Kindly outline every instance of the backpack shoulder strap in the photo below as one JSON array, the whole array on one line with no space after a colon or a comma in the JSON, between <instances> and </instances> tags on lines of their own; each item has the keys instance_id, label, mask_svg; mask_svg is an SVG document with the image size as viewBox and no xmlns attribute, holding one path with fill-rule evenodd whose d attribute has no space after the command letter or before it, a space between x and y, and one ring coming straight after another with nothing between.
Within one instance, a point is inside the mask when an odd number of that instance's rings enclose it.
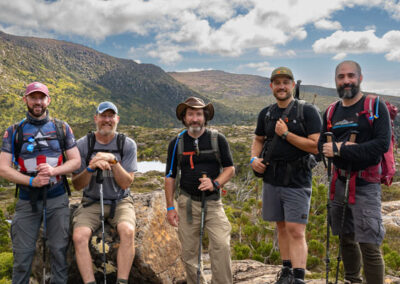
<instances>
[{"instance_id":1,"label":"backpack shoulder strap","mask_svg":"<svg viewBox=\"0 0 400 284\"><path fill-rule=\"evenodd\" d=\"M22 121L13 125L12 145L12 153L13 157L12 160L15 165L18 165L18 158L22 148L23 142L23 128L26 123L27 123L26 119L23 119Z\"/></svg>"},{"instance_id":2,"label":"backpack shoulder strap","mask_svg":"<svg viewBox=\"0 0 400 284\"><path fill-rule=\"evenodd\" d=\"M182 135L183 136L178 135L177 138L178 142L177 149L177 167L178 171L180 170L181 162L183 154L184 146L184 136Z\"/></svg>"},{"instance_id":3,"label":"backpack shoulder strap","mask_svg":"<svg viewBox=\"0 0 400 284\"><path fill-rule=\"evenodd\" d=\"M211 143L212 149L220 166L221 169L222 167L222 165L220 152L218 140L218 131L214 129L211 129Z\"/></svg>"},{"instance_id":4,"label":"backpack shoulder strap","mask_svg":"<svg viewBox=\"0 0 400 284\"><path fill-rule=\"evenodd\" d=\"M372 126L373 122L374 119L379 117L379 96L375 96L370 94L367 94L365 99L364 102L364 108L362 112L359 114L365 114L370 126ZM374 106L376 107L375 112L374 110Z\"/></svg>"},{"instance_id":5,"label":"backpack shoulder strap","mask_svg":"<svg viewBox=\"0 0 400 284\"><path fill-rule=\"evenodd\" d=\"M120 155L122 161L123 156L123 152L126 139L126 135L122 133L118 133L117 138L117 148Z\"/></svg>"},{"instance_id":6,"label":"backpack shoulder strap","mask_svg":"<svg viewBox=\"0 0 400 284\"><path fill-rule=\"evenodd\" d=\"M66 145L65 141L66 137L66 127L64 122L55 118L53 118L51 119L55 126L57 139L59 141L60 147L61 150L63 154L63 159L65 163L65 158L64 153L66 149Z\"/></svg>"},{"instance_id":7,"label":"backpack shoulder strap","mask_svg":"<svg viewBox=\"0 0 400 284\"><path fill-rule=\"evenodd\" d=\"M327 130L328 132L331 131L332 127L332 118L335 110L339 101L334 101L336 102L331 103L328 107L326 111Z\"/></svg>"},{"instance_id":8,"label":"backpack shoulder strap","mask_svg":"<svg viewBox=\"0 0 400 284\"><path fill-rule=\"evenodd\" d=\"M297 101L297 111L296 118L299 123L300 126L302 131L306 136L307 134L304 124L305 124L304 115L304 104L307 103L303 100L294 99Z\"/></svg>"},{"instance_id":9,"label":"backpack shoulder strap","mask_svg":"<svg viewBox=\"0 0 400 284\"><path fill-rule=\"evenodd\" d=\"M267 132L267 128L268 124L271 119L271 113L273 113L277 107L277 103L273 103L275 104L270 105L265 115L264 122L264 130L265 134Z\"/></svg>"},{"instance_id":10,"label":"backpack shoulder strap","mask_svg":"<svg viewBox=\"0 0 400 284\"><path fill-rule=\"evenodd\" d=\"M86 157L86 165L89 165L90 159L93 152L96 140L96 138L94 132L91 131L87 133L86 138L87 136L87 141L88 151Z\"/></svg>"}]
</instances>

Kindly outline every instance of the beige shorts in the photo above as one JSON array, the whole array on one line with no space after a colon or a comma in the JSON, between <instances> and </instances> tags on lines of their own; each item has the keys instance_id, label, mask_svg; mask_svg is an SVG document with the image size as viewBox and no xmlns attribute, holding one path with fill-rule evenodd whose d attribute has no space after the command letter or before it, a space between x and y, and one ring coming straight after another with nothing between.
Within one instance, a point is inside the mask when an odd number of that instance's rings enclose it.
<instances>
[{"instance_id":1,"label":"beige shorts","mask_svg":"<svg viewBox=\"0 0 400 284\"><path fill-rule=\"evenodd\" d=\"M101 225L100 215L101 213L101 207L99 202L97 202L83 208L82 204L76 209L73 215L72 224L74 229L78 227L89 227L93 232L97 230ZM136 219L133 201L131 197L128 196L117 203L115 210L114 218L109 218L110 211L111 205L104 205L104 216L106 221L112 226L116 228L119 223L123 222L127 222L133 225L134 229L136 225Z\"/></svg>"}]
</instances>

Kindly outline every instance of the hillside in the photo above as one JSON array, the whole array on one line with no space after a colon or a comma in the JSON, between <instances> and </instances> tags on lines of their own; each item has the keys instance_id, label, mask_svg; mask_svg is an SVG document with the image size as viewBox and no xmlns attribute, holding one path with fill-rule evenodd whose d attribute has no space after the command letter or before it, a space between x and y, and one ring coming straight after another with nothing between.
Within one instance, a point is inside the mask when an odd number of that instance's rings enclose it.
<instances>
[{"instance_id":1,"label":"hillside","mask_svg":"<svg viewBox=\"0 0 400 284\"><path fill-rule=\"evenodd\" d=\"M0 32L0 129L24 117L25 107L21 101L24 88L29 82L40 81L48 85L52 100L50 107L52 114L73 124L87 123L91 121L96 105L102 100L111 100L116 103L120 110L122 124L155 127L171 127L180 125L175 116L176 105L190 96L194 95L205 98L174 79L157 66L149 64L138 64L132 60L121 59L110 56L78 44L57 40L14 36ZM215 102L216 109L215 123L241 122L245 117Z\"/></svg>"},{"instance_id":2,"label":"hillside","mask_svg":"<svg viewBox=\"0 0 400 284\"><path fill-rule=\"evenodd\" d=\"M209 70L211 71L187 72L170 72L169 74L178 81L186 85L193 90L205 96L207 96L229 108L242 110L245 115L249 115L254 119L260 110L265 106L275 101L273 96L269 87L270 80L266 77L251 75L234 74L221 71ZM329 88L313 85L303 84L300 88L300 97L310 102L314 102L323 111L332 102L338 99L336 90L333 88ZM383 96L388 100L396 105L400 106L400 97Z\"/></svg>"}]
</instances>

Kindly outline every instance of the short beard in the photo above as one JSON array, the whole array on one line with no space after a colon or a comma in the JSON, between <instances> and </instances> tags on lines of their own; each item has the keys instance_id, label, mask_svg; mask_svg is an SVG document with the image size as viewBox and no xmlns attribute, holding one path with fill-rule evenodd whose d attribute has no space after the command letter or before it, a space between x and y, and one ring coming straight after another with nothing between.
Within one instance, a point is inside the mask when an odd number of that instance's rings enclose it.
<instances>
[{"instance_id":1,"label":"short beard","mask_svg":"<svg viewBox=\"0 0 400 284\"><path fill-rule=\"evenodd\" d=\"M96 126L97 131L100 135L104 136L108 136L112 135L116 133L117 125L115 125L111 130L99 129L99 126Z\"/></svg>"},{"instance_id":2,"label":"short beard","mask_svg":"<svg viewBox=\"0 0 400 284\"><path fill-rule=\"evenodd\" d=\"M337 91L340 98L345 99L351 99L355 97L360 91L360 85L350 84L345 84L337 88ZM351 87L351 89L349 90L345 90L346 87Z\"/></svg>"},{"instance_id":3,"label":"short beard","mask_svg":"<svg viewBox=\"0 0 400 284\"><path fill-rule=\"evenodd\" d=\"M47 108L46 107L42 107L42 110L38 115L34 113L34 108L29 108L31 107L27 106L28 107L28 111L33 117L38 118L42 116L46 111Z\"/></svg>"},{"instance_id":4,"label":"short beard","mask_svg":"<svg viewBox=\"0 0 400 284\"><path fill-rule=\"evenodd\" d=\"M285 101L289 99L292 95L290 92L287 92L287 94L284 98L278 97L275 93L273 94L276 99L276 100L281 101Z\"/></svg>"},{"instance_id":5,"label":"short beard","mask_svg":"<svg viewBox=\"0 0 400 284\"><path fill-rule=\"evenodd\" d=\"M201 131L203 128L203 126L198 126L192 127L194 126L189 126L188 129L189 132L192 133L196 134L200 132L201 132Z\"/></svg>"}]
</instances>

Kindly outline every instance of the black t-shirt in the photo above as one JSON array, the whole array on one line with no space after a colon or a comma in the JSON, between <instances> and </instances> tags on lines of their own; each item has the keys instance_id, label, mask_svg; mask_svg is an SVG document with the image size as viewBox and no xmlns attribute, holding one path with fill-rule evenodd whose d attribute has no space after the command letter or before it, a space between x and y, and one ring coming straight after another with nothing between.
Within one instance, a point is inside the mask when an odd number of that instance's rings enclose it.
<instances>
[{"instance_id":1,"label":"black t-shirt","mask_svg":"<svg viewBox=\"0 0 400 284\"><path fill-rule=\"evenodd\" d=\"M333 132L336 141L339 142L347 141L350 135L350 131L354 130L358 131L356 138L357 145L344 145L340 150L340 157L334 157L333 160L335 167L346 170L350 161L351 167L353 171L363 170L370 166L378 164L381 160L383 154L388 151L390 143L391 135L390 120L388 111L385 103L380 100L378 108L379 118L375 119L371 127L365 114L359 114L364 108L365 96L355 104L347 107L343 106L341 101L337 104L331 120L332 126L331 132ZM327 130L326 111L323 117L323 125L319 143L320 150L322 148L322 144L326 142L326 137L324 134ZM373 106L374 111L376 106Z\"/></svg>"},{"instance_id":2,"label":"black t-shirt","mask_svg":"<svg viewBox=\"0 0 400 284\"><path fill-rule=\"evenodd\" d=\"M220 165L214 153L204 153L206 154L195 155L182 155L181 166L181 170L180 187L189 194L199 196L201 195L201 191L197 190L200 184L199 179L204 171L212 180L217 178L220 173ZM223 134L218 133L218 143L220 154L221 163L223 168L233 166L233 160L228 143ZM211 131L206 129L206 130L198 139L198 145L200 152L204 150L212 150L211 141ZM180 139L183 139L184 145L183 153L196 151L195 144L195 139L190 136L185 132ZM166 174L168 174L171 167L172 156L177 137L175 137L170 143L168 149L168 155L166 167ZM177 171L177 163L178 147L177 145L173 163L172 173L171 177L176 179ZM210 195L214 192L206 191L206 195Z\"/></svg>"},{"instance_id":3,"label":"black t-shirt","mask_svg":"<svg viewBox=\"0 0 400 284\"><path fill-rule=\"evenodd\" d=\"M264 174L264 182L279 186L284 186L284 182L286 176L287 162L292 162L310 154L305 152L294 146L286 140L279 139L274 149L272 149L271 161L274 161L275 166L268 166ZM313 105L305 103L303 109L304 120L302 124L304 128L303 132L297 113L298 102L295 102L288 116L288 120L287 124L289 131L299 136L306 137L312 134L319 133L321 128L321 119L319 113ZM285 109L278 107L274 104L263 109L258 116L257 126L255 132L256 136L265 136L267 145L271 142L274 135L276 122L282 115ZM311 186L311 170L301 166L292 171L291 179L289 184L285 186L298 188ZM266 126L266 117L267 113L269 118Z\"/></svg>"}]
</instances>

